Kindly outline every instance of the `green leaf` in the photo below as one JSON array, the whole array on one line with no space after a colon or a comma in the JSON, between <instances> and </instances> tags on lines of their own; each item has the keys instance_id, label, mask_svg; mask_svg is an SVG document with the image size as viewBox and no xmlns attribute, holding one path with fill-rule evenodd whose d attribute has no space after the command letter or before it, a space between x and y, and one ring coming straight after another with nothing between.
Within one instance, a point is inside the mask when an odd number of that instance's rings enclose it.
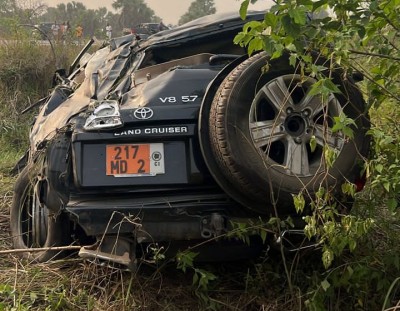
<instances>
[{"instance_id":1,"label":"green leaf","mask_svg":"<svg viewBox=\"0 0 400 311\"><path fill-rule=\"evenodd\" d=\"M308 216L304 217L304 219L307 224L304 229L304 232L307 238L310 239L317 234L316 222L314 217Z\"/></svg>"},{"instance_id":2,"label":"green leaf","mask_svg":"<svg viewBox=\"0 0 400 311\"><path fill-rule=\"evenodd\" d=\"M267 12L265 15L264 21L265 25L269 26L274 27L277 25L278 21L278 16L270 12Z\"/></svg>"},{"instance_id":3,"label":"green leaf","mask_svg":"<svg viewBox=\"0 0 400 311\"><path fill-rule=\"evenodd\" d=\"M324 80L323 84L326 89L333 93L341 93L340 89L335 85L331 79L324 79Z\"/></svg>"},{"instance_id":4,"label":"green leaf","mask_svg":"<svg viewBox=\"0 0 400 311\"><path fill-rule=\"evenodd\" d=\"M217 278L214 274L206 270L200 269L194 269L195 273L195 274L193 277L193 285L196 285L196 283L198 284L198 288L201 288L202 290L206 290L208 289L208 285L209 283Z\"/></svg>"},{"instance_id":5,"label":"green leaf","mask_svg":"<svg viewBox=\"0 0 400 311\"><path fill-rule=\"evenodd\" d=\"M337 158L337 151L333 149L326 145L324 147L324 155L326 163L329 168L332 168L334 163Z\"/></svg>"},{"instance_id":6,"label":"green leaf","mask_svg":"<svg viewBox=\"0 0 400 311\"><path fill-rule=\"evenodd\" d=\"M253 52L262 50L263 48L263 42L262 40L258 38L253 38L255 39L251 40L248 46L248 51L249 57L252 53L253 55Z\"/></svg>"},{"instance_id":7,"label":"green leaf","mask_svg":"<svg viewBox=\"0 0 400 311\"><path fill-rule=\"evenodd\" d=\"M347 137L354 138L354 132L352 128L350 126L358 127L353 119L349 118L342 112L340 112L339 116L335 117L334 118L335 123L333 127L332 126L332 130L333 134L335 132L342 131Z\"/></svg>"},{"instance_id":8,"label":"green leaf","mask_svg":"<svg viewBox=\"0 0 400 311\"><path fill-rule=\"evenodd\" d=\"M282 19L282 24L286 33L291 36L294 37L298 37L300 34L300 26L297 24L293 23L293 21L289 16L285 15L284 15Z\"/></svg>"},{"instance_id":9,"label":"green leaf","mask_svg":"<svg viewBox=\"0 0 400 311\"><path fill-rule=\"evenodd\" d=\"M389 192L390 192L390 183L388 182L384 182L383 185L386 191Z\"/></svg>"},{"instance_id":10,"label":"green leaf","mask_svg":"<svg viewBox=\"0 0 400 311\"><path fill-rule=\"evenodd\" d=\"M382 164L378 164L375 166L375 170L379 173L382 173L383 169L384 168Z\"/></svg>"},{"instance_id":11,"label":"green leaf","mask_svg":"<svg viewBox=\"0 0 400 311\"><path fill-rule=\"evenodd\" d=\"M265 50L267 54L272 55L274 51L275 47L275 43L273 39L270 37L265 37L263 43L263 49Z\"/></svg>"},{"instance_id":12,"label":"green leaf","mask_svg":"<svg viewBox=\"0 0 400 311\"><path fill-rule=\"evenodd\" d=\"M315 135L312 135L310 139L309 145L310 145L311 152L314 152L316 149L317 145L317 141Z\"/></svg>"},{"instance_id":13,"label":"green leaf","mask_svg":"<svg viewBox=\"0 0 400 311\"><path fill-rule=\"evenodd\" d=\"M244 20L246 19L248 8L250 1L251 0L244 0L241 4L239 12L240 14L241 19Z\"/></svg>"},{"instance_id":14,"label":"green leaf","mask_svg":"<svg viewBox=\"0 0 400 311\"><path fill-rule=\"evenodd\" d=\"M200 253L197 253L189 251L184 251L182 252L178 252L177 256L176 254L177 264L177 268L183 270L181 271L186 272L186 269L189 268L193 268L193 264L195 257Z\"/></svg>"},{"instance_id":15,"label":"green leaf","mask_svg":"<svg viewBox=\"0 0 400 311\"><path fill-rule=\"evenodd\" d=\"M352 266L347 266L346 270L347 270L348 273L351 277L354 273L354 270L350 267Z\"/></svg>"},{"instance_id":16,"label":"green leaf","mask_svg":"<svg viewBox=\"0 0 400 311\"><path fill-rule=\"evenodd\" d=\"M306 10L305 7L294 7L296 8L289 9L288 12L289 16L293 19L295 23L301 25L305 25L307 20Z\"/></svg>"},{"instance_id":17,"label":"green leaf","mask_svg":"<svg viewBox=\"0 0 400 311\"><path fill-rule=\"evenodd\" d=\"M304 197L302 193L300 193L296 195L292 195L293 197L294 205L297 213L299 213L303 212L305 205L305 201Z\"/></svg>"},{"instance_id":18,"label":"green leaf","mask_svg":"<svg viewBox=\"0 0 400 311\"><path fill-rule=\"evenodd\" d=\"M313 5L313 6L312 10L315 11L319 8L327 4L328 2L328 0L322 0L320 1L316 1L312 3Z\"/></svg>"},{"instance_id":19,"label":"green leaf","mask_svg":"<svg viewBox=\"0 0 400 311\"><path fill-rule=\"evenodd\" d=\"M344 182L346 183L343 183L341 188L343 193L351 196L354 197L356 190L356 185L353 184L349 182Z\"/></svg>"},{"instance_id":20,"label":"green leaf","mask_svg":"<svg viewBox=\"0 0 400 311\"><path fill-rule=\"evenodd\" d=\"M265 230L261 230L260 232L260 236L264 244L266 242L267 236L267 231Z\"/></svg>"},{"instance_id":21,"label":"green leaf","mask_svg":"<svg viewBox=\"0 0 400 311\"><path fill-rule=\"evenodd\" d=\"M355 249L357 244L356 240L352 239L351 238L348 242L349 244L349 248L352 253Z\"/></svg>"},{"instance_id":22,"label":"green leaf","mask_svg":"<svg viewBox=\"0 0 400 311\"><path fill-rule=\"evenodd\" d=\"M325 188L323 187L319 187L318 191L315 193L316 197L316 198L320 199L324 199L323 198L326 193Z\"/></svg>"},{"instance_id":23,"label":"green leaf","mask_svg":"<svg viewBox=\"0 0 400 311\"><path fill-rule=\"evenodd\" d=\"M395 211L398 205L397 199L395 198L390 198L389 200L388 198L387 205L388 209L393 212Z\"/></svg>"},{"instance_id":24,"label":"green leaf","mask_svg":"<svg viewBox=\"0 0 400 311\"><path fill-rule=\"evenodd\" d=\"M325 279L321 282L321 285L322 289L326 292L329 288L331 285L328 281L329 280Z\"/></svg>"},{"instance_id":25,"label":"green leaf","mask_svg":"<svg viewBox=\"0 0 400 311\"><path fill-rule=\"evenodd\" d=\"M333 253L330 249L327 249L323 252L322 259L324 266L326 269L330 267L332 263L334 258L334 254Z\"/></svg>"},{"instance_id":26,"label":"green leaf","mask_svg":"<svg viewBox=\"0 0 400 311\"><path fill-rule=\"evenodd\" d=\"M275 51L274 52L271 57L271 60L276 59L282 56L282 49L279 49Z\"/></svg>"},{"instance_id":27,"label":"green leaf","mask_svg":"<svg viewBox=\"0 0 400 311\"><path fill-rule=\"evenodd\" d=\"M309 92L309 96L314 96L320 94L326 97L331 94L334 93L341 93L341 92L337 86L328 78L323 78L319 80L314 84L313 84Z\"/></svg>"},{"instance_id":28,"label":"green leaf","mask_svg":"<svg viewBox=\"0 0 400 311\"><path fill-rule=\"evenodd\" d=\"M245 32L250 32L252 30L258 30L260 33L263 30L262 23L258 21L250 21L244 25L243 30Z\"/></svg>"},{"instance_id":29,"label":"green leaf","mask_svg":"<svg viewBox=\"0 0 400 311\"><path fill-rule=\"evenodd\" d=\"M243 40L245 38L246 34L242 32L239 33L234 37L233 42L236 44L240 44Z\"/></svg>"}]
</instances>

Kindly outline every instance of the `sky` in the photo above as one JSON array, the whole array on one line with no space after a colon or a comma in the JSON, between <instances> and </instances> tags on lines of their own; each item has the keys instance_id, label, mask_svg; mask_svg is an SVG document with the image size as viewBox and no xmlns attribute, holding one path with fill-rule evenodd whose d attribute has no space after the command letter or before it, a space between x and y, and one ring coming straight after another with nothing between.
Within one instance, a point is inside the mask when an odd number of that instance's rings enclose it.
<instances>
[{"instance_id":1,"label":"sky","mask_svg":"<svg viewBox=\"0 0 400 311\"><path fill-rule=\"evenodd\" d=\"M144 0L150 8L154 10L156 15L160 17L165 24L171 24L175 25L183 14L187 12L189 6L193 0ZM215 5L218 13L236 11L240 9L241 0L215 0ZM75 0L75 2L81 2L89 9L96 9L100 7L105 7L109 10L113 10L112 7L113 0ZM256 4L250 5L249 10L263 10L269 8L271 1L269 0L258 0ZM43 2L53 7L60 3L66 3L74 1L72 0L44 0Z\"/></svg>"}]
</instances>

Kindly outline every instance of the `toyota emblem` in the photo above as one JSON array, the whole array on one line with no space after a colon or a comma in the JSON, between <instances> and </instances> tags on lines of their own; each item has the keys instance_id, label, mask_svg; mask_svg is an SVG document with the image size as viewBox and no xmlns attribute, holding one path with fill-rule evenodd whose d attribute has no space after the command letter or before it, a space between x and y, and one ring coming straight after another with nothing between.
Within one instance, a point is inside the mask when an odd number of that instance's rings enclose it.
<instances>
[{"instance_id":1,"label":"toyota emblem","mask_svg":"<svg viewBox=\"0 0 400 311\"><path fill-rule=\"evenodd\" d=\"M142 120L146 120L152 118L153 114L153 110L151 108L145 107L140 107L142 108L137 108L134 112L134 117L137 119Z\"/></svg>"}]
</instances>

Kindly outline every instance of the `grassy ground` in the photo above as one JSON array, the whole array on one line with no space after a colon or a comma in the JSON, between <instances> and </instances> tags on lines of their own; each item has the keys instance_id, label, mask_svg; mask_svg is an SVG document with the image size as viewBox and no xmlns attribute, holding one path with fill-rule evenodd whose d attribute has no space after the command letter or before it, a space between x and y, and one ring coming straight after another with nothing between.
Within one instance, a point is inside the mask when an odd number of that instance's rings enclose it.
<instances>
[{"instance_id":1,"label":"grassy ground","mask_svg":"<svg viewBox=\"0 0 400 311\"><path fill-rule=\"evenodd\" d=\"M192 286L193 271L184 273L176 268L176 262L162 262L158 264L141 262L136 272L131 272L99 265L79 258L76 253L72 253L69 257L46 264L36 264L23 261L14 254L0 254L0 310L149 310L170 310L174 311L197 310L280 310L284 307L288 310L298 310L287 292L286 283L282 267L279 263L280 259L279 253L255 261L245 261L233 263L222 263L196 266L219 276L210 286L206 292ZM12 199L12 190L15 179L4 172L0 172L0 252L12 249L9 231L9 209Z\"/></svg>"},{"instance_id":2,"label":"grassy ground","mask_svg":"<svg viewBox=\"0 0 400 311\"><path fill-rule=\"evenodd\" d=\"M287 310L296 310L291 308L293 304L286 295L285 282L278 272L261 269L261 261L257 273L257 266L252 262L214 264L200 267L221 277L211 285L207 292L199 290L192 286L192 271L185 273L176 269L175 262L165 263L161 266L142 262L135 273L98 265L81 259L75 254L71 254L69 258L46 264L35 264L20 260L15 254L0 255L0 310L158 310L204 310L208 309L229 310L280 310L287 303ZM0 174L1 183L0 192L1 199L0 210L0 250L11 250L8 209L12 198L12 187L14 178ZM276 259L265 259L263 265L272 265L271 261ZM255 284L257 278L264 279L265 283ZM270 279L274 280L275 285L269 284Z\"/></svg>"}]
</instances>

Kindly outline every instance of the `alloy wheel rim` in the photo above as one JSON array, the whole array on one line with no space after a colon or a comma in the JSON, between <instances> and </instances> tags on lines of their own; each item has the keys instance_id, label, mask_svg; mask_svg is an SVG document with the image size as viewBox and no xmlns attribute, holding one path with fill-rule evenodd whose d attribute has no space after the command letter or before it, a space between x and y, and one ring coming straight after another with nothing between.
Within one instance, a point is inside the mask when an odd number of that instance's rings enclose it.
<instances>
[{"instance_id":1,"label":"alloy wheel rim","mask_svg":"<svg viewBox=\"0 0 400 311\"><path fill-rule=\"evenodd\" d=\"M315 175L321 168L324 151L326 145L339 154L345 143L345 138L342 132L333 132L334 117L338 116L342 111L341 105L336 97L331 93L325 101L320 95L310 95L311 86L317 82L314 78L305 78L297 74L290 74L280 76L269 81L258 91L251 105L249 116L249 123L250 135L254 145L268 165L272 165L276 169L289 176L307 177ZM311 148L310 141L315 140L315 149Z\"/></svg>"}]
</instances>

